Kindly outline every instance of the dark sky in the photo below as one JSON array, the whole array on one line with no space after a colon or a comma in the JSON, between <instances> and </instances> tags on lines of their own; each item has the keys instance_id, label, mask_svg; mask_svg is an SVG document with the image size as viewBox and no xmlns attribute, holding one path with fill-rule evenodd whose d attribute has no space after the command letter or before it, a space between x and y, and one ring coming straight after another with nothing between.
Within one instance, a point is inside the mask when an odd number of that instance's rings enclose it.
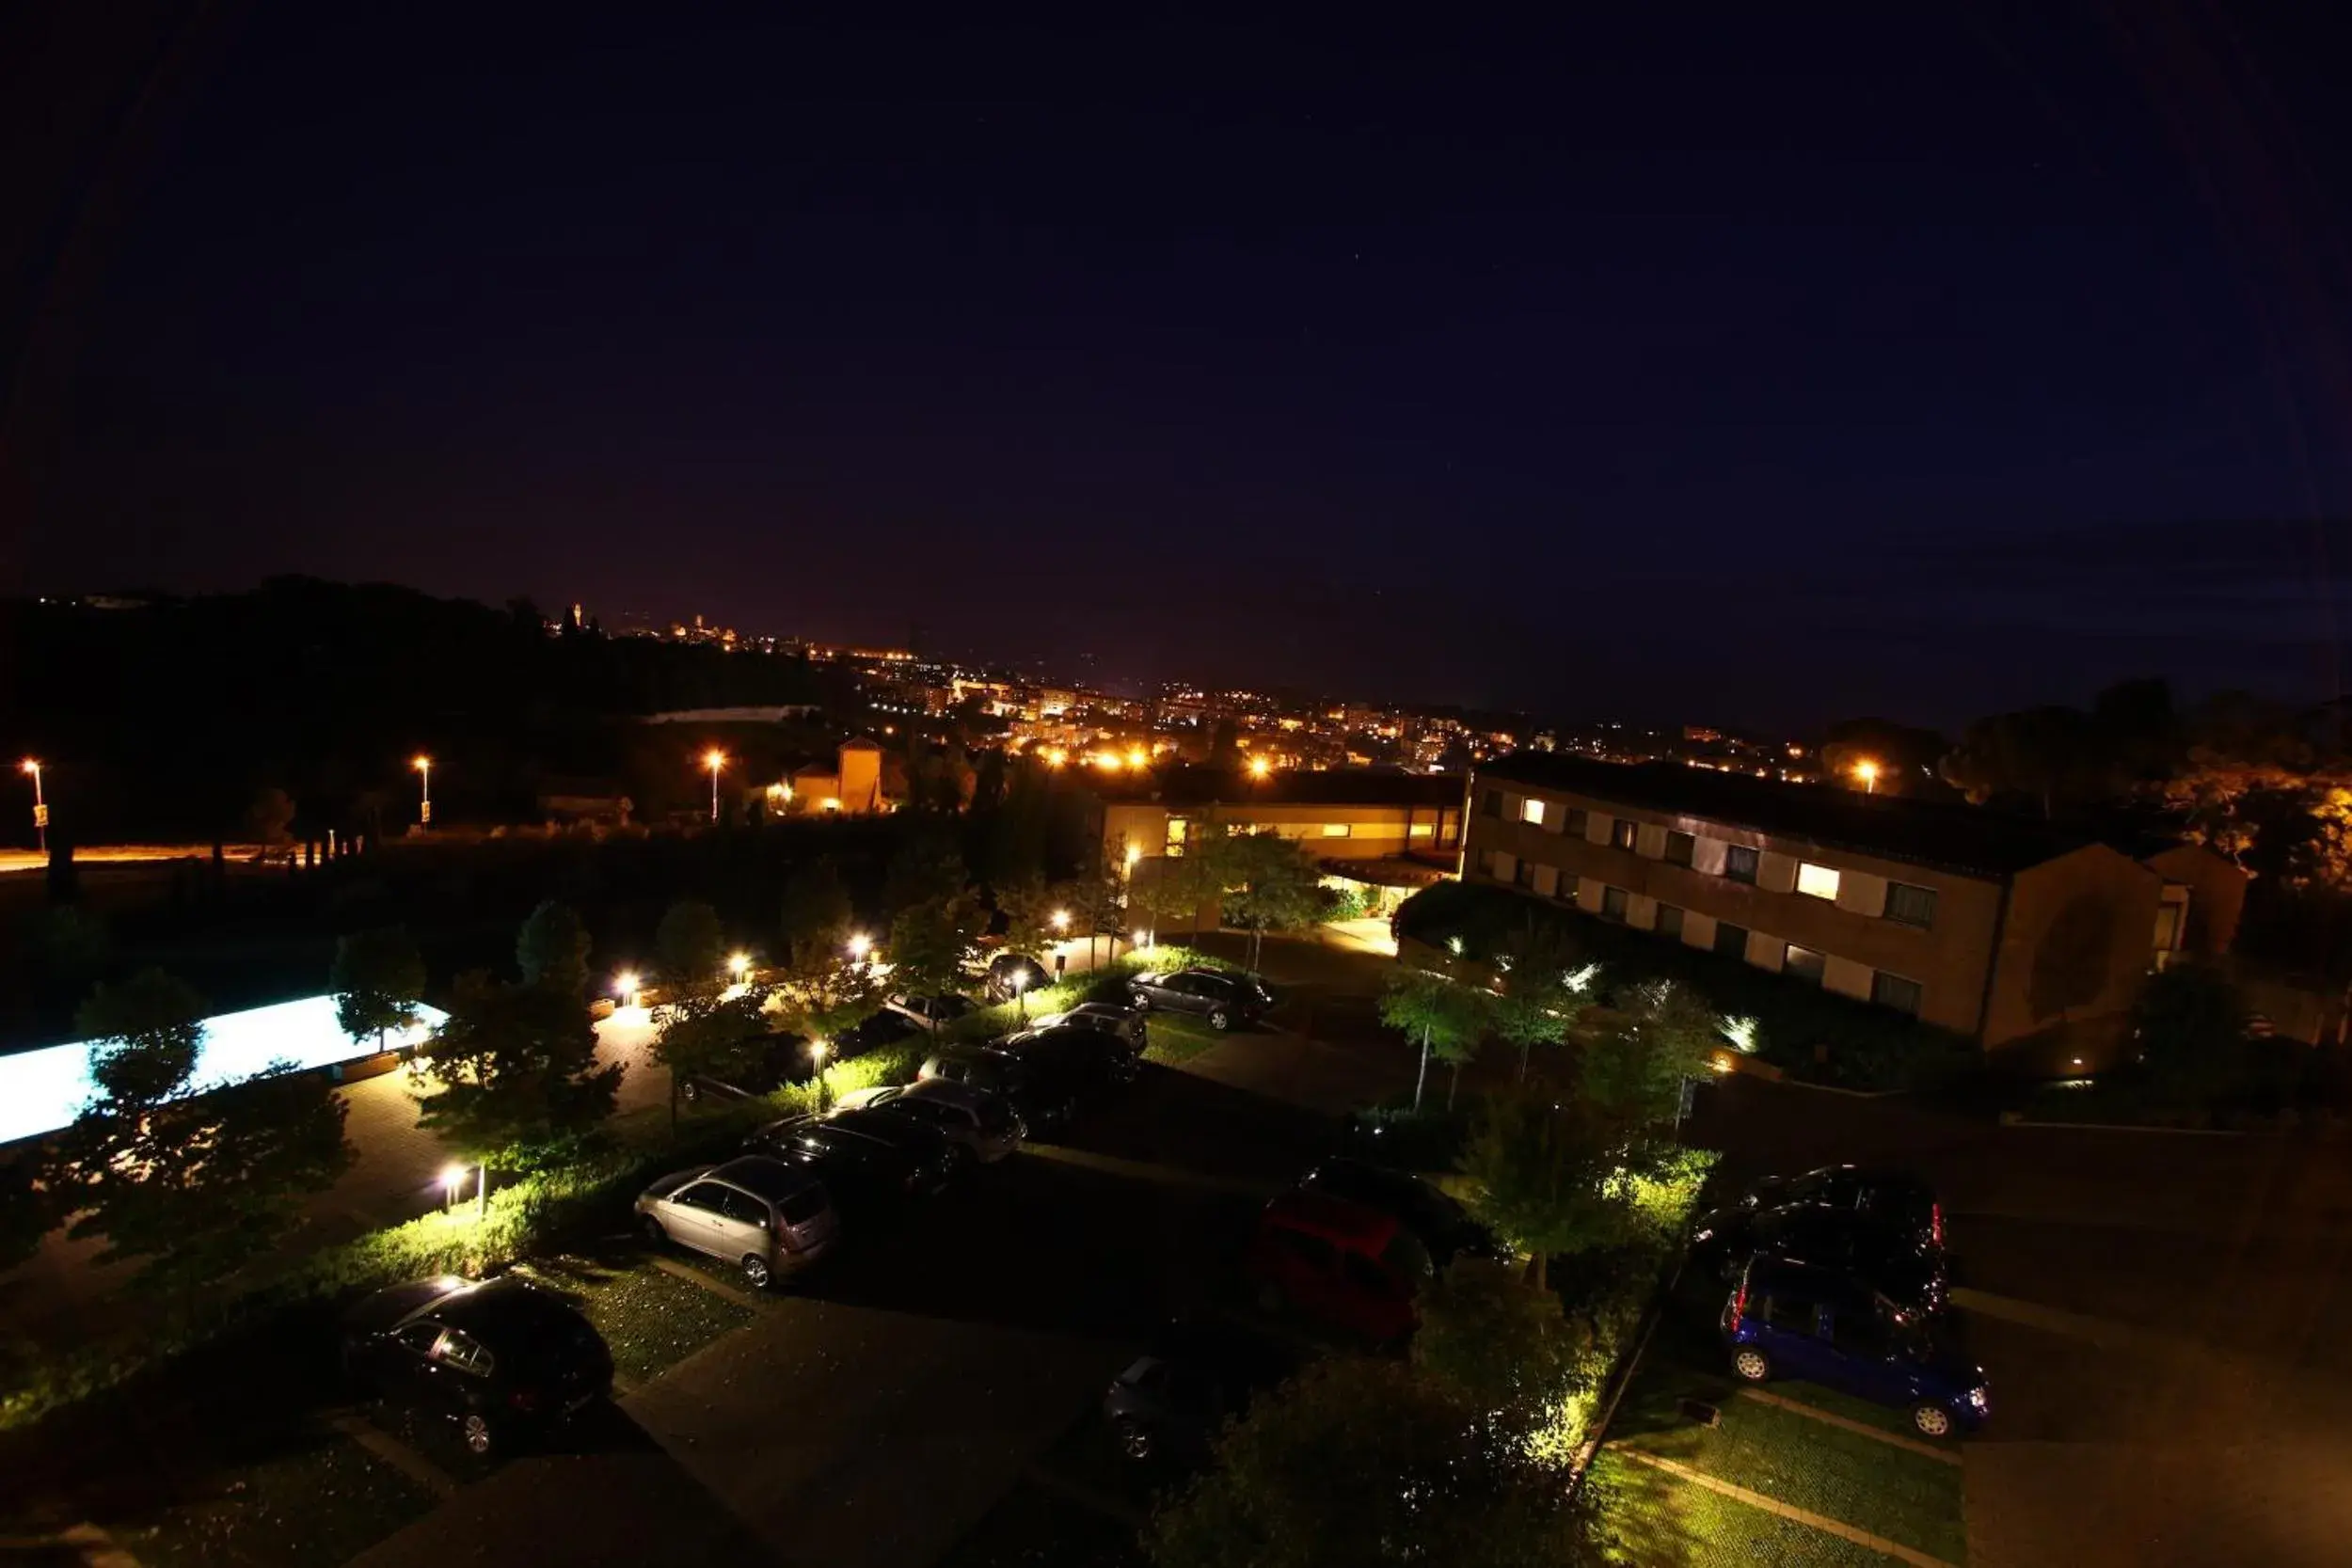
<instances>
[{"instance_id":1,"label":"dark sky","mask_svg":"<svg viewBox=\"0 0 2352 1568\"><path fill-rule=\"evenodd\" d=\"M2334 689L2352 512L2345 39L2169 0L2112 4L1633 7L1556 26L1461 30L1428 7L1407 27L1144 24L1116 7L1091 31L725 22L704 7L37 4L0 44L12 163L0 332L12 377L0 590L236 587L281 570L725 621L753 629L1054 657L1091 651L1118 673L1225 676L1610 716L1800 724L1866 710L1944 722L2145 672L2315 698Z\"/></svg>"}]
</instances>

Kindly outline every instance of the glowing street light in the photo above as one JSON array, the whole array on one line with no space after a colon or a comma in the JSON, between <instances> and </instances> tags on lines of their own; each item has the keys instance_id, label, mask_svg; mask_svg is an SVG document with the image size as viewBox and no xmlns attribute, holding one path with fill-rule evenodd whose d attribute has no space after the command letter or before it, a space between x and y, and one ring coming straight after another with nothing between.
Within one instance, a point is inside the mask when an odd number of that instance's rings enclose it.
<instances>
[{"instance_id":1,"label":"glowing street light","mask_svg":"<svg viewBox=\"0 0 2352 1568\"><path fill-rule=\"evenodd\" d=\"M477 1221L486 1215L486 1196L487 1176L486 1164L476 1165L453 1163L444 1167L439 1177L444 1192L446 1212L453 1209L470 1175L476 1177L475 1207Z\"/></svg>"},{"instance_id":2,"label":"glowing street light","mask_svg":"<svg viewBox=\"0 0 2352 1568\"><path fill-rule=\"evenodd\" d=\"M720 786L720 774L727 760L725 752L714 748L705 754L703 761L709 770L711 777L711 819L714 824L719 820L720 809L719 790Z\"/></svg>"},{"instance_id":3,"label":"glowing street light","mask_svg":"<svg viewBox=\"0 0 2352 1568\"><path fill-rule=\"evenodd\" d=\"M1875 761L1865 759L1855 765L1852 771L1866 785L1866 793L1874 794L1876 780L1880 772L1880 767Z\"/></svg>"},{"instance_id":4,"label":"glowing street light","mask_svg":"<svg viewBox=\"0 0 2352 1568\"><path fill-rule=\"evenodd\" d=\"M1070 918L1069 911L1062 909L1057 909L1051 912L1050 922L1057 933L1067 933Z\"/></svg>"},{"instance_id":5,"label":"glowing street light","mask_svg":"<svg viewBox=\"0 0 2352 1568\"><path fill-rule=\"evenodd\" d=\"M1048 748L1041 753L1049 768L1058 768L1064 766L1068 759L1068 752L1062 748Z\"/></svg>"},{"instance_id":6,"label":"glowing street light","mask_svg":"<svg viewBox=\"0 0 2352 1568\"><path fill-rule=\"evenodd\" d=\"M1266 757L1260 755L1251 758L1248 766L1248 772L1253 781L1262 781L1268 777L1272 770L1272 764Z\"/></svg>"},{"instance_id":7,"label":"glowing street light","mask_svg":"<svg viewBox=\"0 0 2352 1568\"><path fill-rule=\"evenodd\" d=\"M1029 976L1027 967L1016 967L1008 979L1015 998L1019 1016L1025 1022L1025 996Z\"/></svg>"},{"instance_id":8,"label":"glowing street light","mask_svg":"<svg viewBox=\"0 0 2352 1568\"><path fill-rule=\"evenodd\" d=\"M640 978L634 971L624 971L615 976L614 987L619 1005L625 1007L634 1007L639 1005Z\"/></svg>"},{"instance_id":9,"label":"glowing street light","mask_svg":"<svg viewBox=\"0 0 2352 1568\"><path fill-rule=\"evenodd\" d=\"M851 934L847 944L847 951L853 961L864 962L871 951L872 943L870 936L862 932Z\"/></svg>"},{"instance_id":10,"label":"glowing street light","mask_svg":"<svg viewBox=\"0 0 2352 1568\"><path fill-rule=\"evenodd\" d=\"M420 824L430 826L432 818L432 810L430 795L430 773L433 762L429 755L419 754L412 761L411 767L421 775L421 797Z\"/></svg>"},{"instance_id":11,"label":"glowing street light","mask_svg":"<svg viewBox=\"0 0 2352 1568\"><path fill-rule=\"evenodd\" d=\"M1148 752L1141 746L1131 747L1126 755L1126 761L1129 768L1140 769L1148 766L1150 759Z\"/></svg>"},{"instance_id":12,"label":"glowing street light","mask_svg":"<svg viewBox=\"0 0 2352 1568\"><path fill-rule=\"evenodd\" d=\"M819 1038L810 1041L809 1051L818 1090L819 1111L826 1107L828 1089L823 1065L831 1047L827 1040Z\"/></svg>"},{"instance_id":13,"label":"glowing street light","mask_svg":"<svg viewBox=\"0 0 2352 1568\"><path fill-rule=\"evenodd\" d=\"M731 955L727 961L727 968L734 980L740 984L745 980L752 967L751 956L747 952L738 951Z\"/></svg>"},{"instance_id":14,"label":"glowing street light","mask_svg":"<svg viewBox=\"0 0 2352 1568\"><path fill-rule=\"evenodd\" d=\"M46 830L48 823L48 812L42 787L42 765L38 759L27 757L21 763L21 770L32 779L35 797L33 815L40 850L46 854Z\"/></svg>"},{"instance_id":15,"label":"glowing street light","mask_svg":"<svg viewBox=\"0 0 2352 1568\"><path fill-rule=\"evenodd\" d=\"M1142 858L1142 852L1139 847L1130 843L1124 852L1124 864L1130 875Z\"/></svg>"}]
</instances>

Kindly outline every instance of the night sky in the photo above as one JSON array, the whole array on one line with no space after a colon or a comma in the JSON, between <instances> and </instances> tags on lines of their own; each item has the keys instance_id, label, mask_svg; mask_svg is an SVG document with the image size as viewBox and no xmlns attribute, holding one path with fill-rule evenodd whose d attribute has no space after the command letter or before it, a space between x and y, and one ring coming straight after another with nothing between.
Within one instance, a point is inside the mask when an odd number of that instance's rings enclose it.
<instances>
[{"instance_id":1,"label":"night sky","mask_svg":"<svg viewBox=\"0 0 2352 1568\"><path fill-rule=\"evenodd\" d=\"M1189 674L1613 717L1795 725L1867 711L1945 723L2143 672L2314 699L2334 690L2352 548L2352 239L2343 39L2161 0L2098 6L1633 7L1553 30L1455 31L1435 7L1397 32L1341 11L1330 25L1147 28L1115 7L1098 31L799 26L686 18L682 7L36 4L0 37L10 196L0 234L0 346L10 379L0 592L234 588L288 570L670 618L696 612L748 629L1044 658L1125 679Z\"/></svg>"}]
</instances>

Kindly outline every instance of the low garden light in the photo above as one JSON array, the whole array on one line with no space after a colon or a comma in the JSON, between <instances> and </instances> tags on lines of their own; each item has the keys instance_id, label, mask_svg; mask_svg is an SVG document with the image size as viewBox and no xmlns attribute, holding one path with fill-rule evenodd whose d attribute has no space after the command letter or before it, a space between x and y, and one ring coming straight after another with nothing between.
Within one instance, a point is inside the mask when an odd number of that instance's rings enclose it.
<instances>
[{"instance_id":1,"label":"low garden light","mask_svg":"<svg viewBox=\"0 0 2352 1568\"><path fill-rule=\"evenodd\" d=\"M624 971L615 976L614 989L618 1004L626 1008L639 1006L640 977L634 971Z\"/></svg>"},{"instance_id":2,"label":"low garden light","mask_svg":"<svg viewBox=\"0 0 2352 1568\"><path fill-rule=\"evenodd\" d=\"M830 1052L829 1040L818 1038L811 1041L809 1051L818 1099L818 1108L821 1112L827 1107L828 1086L824 1071L824 1062Z\"/></svg>"},{"instance_id":3,"label":"low garden light","mask_svg":"<svg viewBox=\"0 0 2352 1568\"><path fill-rule=\"evenodd\" d=\"M752 958L747 952L738 951L731 955L727 961L728 972L736 982L740 983L745 980L752 968Z\"/></svg>"},{"instance_id":4,"label":"low garden light","mask_svg":"<svg viewBox=\"0 0 2352 1568\"><path fill-rule=\"evenodd\" d=\"M1015 968L1008 979L1013 993L1019 1016L1025 1021L1025 993L1029 976L1027 968Z\"/></svg>"},{"instance_id":5,"label":"low garden light","mask_svg":"<svg viewBox=\"0 0 2352 1568\"><path fill-rule=\"evenodd\" d=\"M1124 863L1130 874L1142 859L1142 849L1130 842L1124 852Z\"/></svg>"},{"instance_id":6,"label":"low garden light","mask_svg":"<svg viewBox=\"0 0 2352 1568\"><path fill-rule=\"evenodd\" d=\"M847 944L847 951L852 960L862 962L869 956L872 946L872 940L866 933L860 932L850 935Z\"/></svg>"}]
</instances>

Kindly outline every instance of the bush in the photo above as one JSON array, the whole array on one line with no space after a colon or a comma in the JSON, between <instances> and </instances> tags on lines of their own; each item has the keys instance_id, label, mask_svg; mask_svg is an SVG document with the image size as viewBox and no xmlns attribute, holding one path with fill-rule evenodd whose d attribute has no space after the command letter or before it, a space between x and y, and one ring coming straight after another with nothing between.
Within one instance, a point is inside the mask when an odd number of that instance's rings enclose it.
<instances>
[{"instance_id":1,"label":"bush","mask_svg":"<svg viewBox=\"0 0 2352 1568\"><path fill-rule=\"evenodd\" d=\"M1965 1037L1757 968L1740 959L1677 943L1575 911L1535 901L1505 889L1464 882L1439 882L1406 898L1397 916L1399 935L1449 953L1458 938L1462 958L1486 964L1534 936L1568 942L1601 966L1595 1000L1612 1006L1639 987L1662 978L1691 988L1721 1013L1756 1020L1758 1054L1798 1080L1865 1090L1922 1088L1951 1080L1979 1065L1981 1053Z\"/></svg>"}]
</instances>

